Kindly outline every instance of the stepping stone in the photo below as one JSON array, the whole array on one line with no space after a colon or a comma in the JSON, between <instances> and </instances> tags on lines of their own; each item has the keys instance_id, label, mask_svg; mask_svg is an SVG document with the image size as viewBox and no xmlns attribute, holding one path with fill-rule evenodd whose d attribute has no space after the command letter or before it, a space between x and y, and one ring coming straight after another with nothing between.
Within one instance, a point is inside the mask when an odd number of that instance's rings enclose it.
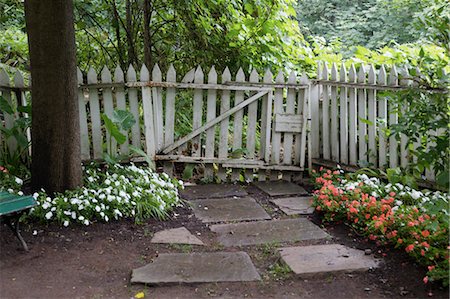
<instances>
[{"instance_id":1,"label":"stepping stone","mask_svg":"<svg viewBox=\"0 0 450 299\"><path fill-rule=\"evenodd\" d=\"M291 268L294 273L299 274L327 273L337 271L361 271L370 269L378 266L378 261L369 255L365 255L364 251L359 250L347 247L337 244L333 244L329 245L321 245L298 247L288 247L279 249L281 256L285 263Z\"/></svg>"},{"instance_id":2,"label":"stepping stone","mask_svg":"<svg viewBox=\"0 0 450 299\"><path fill-rule=\"evenodd\" d=\"M214 282L232 282L255 281L260 280L260 277L250 258L246 252L217 252L213 253L192 253L160 254L152 263L140 268L134 269L132 272L131 283L159 284L170 283L191 283Z\"/></svg>"},{"instance_id":3,"label":"stepping stone","mask_svg":"<svg viewBox=\"0 0 450 299\"><path fill-rule=\"evenodd\" d=\"M201 199L210 198L223 198L238 197L247 196L248 194L242 187L238 185L228 184L207 184L205 185L199 185L187 187L180 192L182 198L189 200Z\"/></svg>"},{"instance_id":4,"label":"stepping stone","mask_svg":"<svg viewBox=\"0 0 450 299\"><path fill-rule=\"evenodd\" d=\"M254 182L253 184L264 192L271 196L294 195L308 195L308 192L302 187L295 184L291 182L281 180L279 181L268 181Z\"/></svg>"},{"instance_id":5,"label":"stepping stone","mask_svg":"<svg viewBox=\"0 0 450 299\"><path fill-rule=\"evenodd\" d=\"M151 239L151 243L157 243L176 244L180 244L201 245L205 245L202 241L195 236L190 233L185 227L176 228L160 231L155 233L154 237Z\"/></svg>"},{"instance_id":6,"label":"stepping stone","mask_svg":"<svg viewBox=\"0 0 450 299\"><path fill-rule=\"evenodd\" d=\"M243 198L228 198L206 199L191 201L190 203L196 217L205 223L214 222L241 221L252 220L259 220L272 219L261 206L251 197L245 197Z\"/></svg>"},{"instance_id":7,"label":"stepping stone","mask_svg":"<svg viewBox=\"0 0 450 299\"><path fill-rule=\"evenodd\" d=\"M321 239L330 237L328 234L308 220L303 218L299 218L297 219L277 220L252 222L244 223L211 225L211 230L219 234L218 239L221 244L227 247L236 246L240 246L271 243L278 242L291 242L316 239Z\"/></svg>"},{"instance_id":8,"label":"stepping stone","mask_svg":"<svg viewBox=\"0 0 450 299\"><path fill-rule=\"evenodd\" d=\"M271 202L278 206L285 214L290 215L302 215L311 214L314 212L314 208L310 206L312 197L288 197L286 198L280 198L271 200Z\"/></svg>"}]
</instances>

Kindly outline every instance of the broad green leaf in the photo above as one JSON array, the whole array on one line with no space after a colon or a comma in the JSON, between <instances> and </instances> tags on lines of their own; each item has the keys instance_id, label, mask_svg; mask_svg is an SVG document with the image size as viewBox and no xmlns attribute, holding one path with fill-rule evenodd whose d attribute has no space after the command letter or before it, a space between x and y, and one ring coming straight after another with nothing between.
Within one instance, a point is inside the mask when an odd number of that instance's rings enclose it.
<instances>
[{"instance_id":1,"label":"broad green leaf","mask_svg":"<svg viewBox=\"0 0 450 299\"><path fill-rule=\"evenodd\" d=\"M126 131L130 129L136 122L136 121L132 113L126 110L114 110L112 117L112 121L117 124L117 126L121 129Z\"/></svg>"},{"instance_id":2,"label":"broad green leaf","mask_svg":"<svg viewBox=\"0 0 450 299\"><path fill-rule=\"evenodd\" d=\"M102 114L102 118L105 124L105 127L106 129L117 142L119 144L123 144L126 140L126 136L122 134L116 124L111 121L106 114Z\"/></svg>"},{"instance_id":3,"label":"broad green leaf","mask_svg":"<svg viewBox=\"0 0 450 299\"><path fill-rule=\"evenodd\" d=\"M13 108L12 107L4 98L5 97L0 96L0 110L3 111L8 114L13 114L14 112Z\"/></svg>"}]
</instances>

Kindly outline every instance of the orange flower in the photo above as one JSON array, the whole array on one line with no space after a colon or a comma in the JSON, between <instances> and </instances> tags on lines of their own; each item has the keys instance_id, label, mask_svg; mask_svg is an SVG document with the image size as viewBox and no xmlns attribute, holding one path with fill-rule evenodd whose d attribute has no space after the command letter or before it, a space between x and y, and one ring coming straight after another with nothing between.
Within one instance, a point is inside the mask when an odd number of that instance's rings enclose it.
<instances>
[{"instance_id":1,"label":"orange flower","mask_svg":"<svg viewBox=\"0 0 450 299\"><path fill-rule=\"evenodd\" d=\"M423 281L425 284L428 283L428 276L425 276L423 279Z\"/></svg>"},{"instance_id":2,"label":"orange flower","mask_svg":"<svg viewBox=\"0 0 450 299\"><path fill-rule=\"evenodd\" d=\"M414 250L414 246L415 245L412 244L408 245L405 249L406 252L410 252Z\"/></svg>"},{"instance_id":3,"label":"orange flower","mask_svg":"<svg viewBox=\"0 0 450 299\"><path fill-rule=\"evenodd\" d=\"M400 244L404 243L402 242L404 241L400 238L396 241Z\"/></svg>"},{"instance_id":4,"label":"orange flower","mask_svg":"<svg viewBox=\"0 0 450 299\"><path fill-rule=\"evenodd\" d=\"M421 231L423 232L421 233L423 237L428 237L430 234L431 233L427 230L423 230L425 231Z\"/></svg>"},{"instance_id":5,"label":"orange flower","mask_svg":"<svg viewBox=\"0 0 450 299\"><path fill-rule=\"evenodd\" d=\"M428 266L428 271L430 271L434 270L435 266L435 265L431 266Z\"/></svg>"}]
</instances>

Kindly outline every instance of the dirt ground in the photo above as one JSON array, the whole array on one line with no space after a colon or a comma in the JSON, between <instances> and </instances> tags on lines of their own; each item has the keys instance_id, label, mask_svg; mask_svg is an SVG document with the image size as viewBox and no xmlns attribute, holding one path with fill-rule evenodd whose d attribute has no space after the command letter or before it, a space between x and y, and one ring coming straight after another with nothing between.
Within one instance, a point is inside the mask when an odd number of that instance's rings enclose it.
<instances>
[{"instance_id":1,"label":"dirt ground","mask_svg":"<svg viewBox=\"0 0 450 299\"><path fill-rule=\"evenodd\" d=\"M383 258L382 266L372 271L356 273L340 273L318 276L300 277L288 272L286 266L282 264L277 253L278 244L237 248L224 248L215 241L214 234L203 224L195 218L188 208L177 208L172 219L164 222L152 220L143 225L137 225L130 221L119 221L108 223L96 223L88 227L79 226L68 228L30 224L23 226L23 234L29 245L31 252L25 253L6 226L0 226L0 298L130 298L142 290L148 298L350 298L449 298L449 290L433 284L425 284L421 281L427 269L417 265L402 251L390 248L376 248L374 244L356 235L344 225L323 227L333 236L333 242L361 249L371 249L376 256ZM249 254L262 277L262 282L240 283L211 283L207 284L154 286L132 285L129 282L132 269L147 264L160 253L168 252L221 251L219 250L235 251L244 250ZM154 232L167 228L178 227L183 225L209 246L163 245L149 243ZM268 201L268 197L253 186L248 186L247 190L267 211L274 218L287 218ZM318 216L311 217L316 224L321 225ZM327 241L315 241L308 244L321 244ZM294 245L305 245L309 242L298 242Z\"/></svg>"}]
</instances>

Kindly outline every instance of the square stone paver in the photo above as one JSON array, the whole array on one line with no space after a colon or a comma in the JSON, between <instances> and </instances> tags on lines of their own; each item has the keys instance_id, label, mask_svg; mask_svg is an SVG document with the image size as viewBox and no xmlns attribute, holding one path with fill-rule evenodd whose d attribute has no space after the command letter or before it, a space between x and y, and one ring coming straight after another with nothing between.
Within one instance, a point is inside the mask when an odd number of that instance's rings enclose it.
<instances>
[{"instance_id":1,"label":"square stone paver","mask_svg":"<svg viewBox=\"0 0 450 299\"><path fill-rule=\"evenodd\" d=\"M278 206L285 214L290 215L302 215L311 214L314 212L314 208L310 206L312 197L288 197L286 198L279 198L271 200L271 202Z\"/></svg>"},{"instance_id":2,"label":"square stone paver","mask_svg":"<svg viewBox=\"0 0 450 299\"><path fill-rule=\"evenodd\" d=\"M156 232L151 241L151 243L176 244L180 244L201 245L205 245L202 241L195 236L190 233L185 227L178 227L180 228L169 229Z\"/></svg>"},{"instance_id":3,"label":"square stone paver","mask_svg":"<svg viewBox=\"0 0 450 299\"><path fill-rule=\"evenodd\" d=\"M296 195L308 195L308 192L302 187L295 184L291 182L281 180L279 181L268 181L254 182L253 184L260 189L266 193L271 196Z\"/></svg>"},{"instance_id":4,"label":"square stone paver","mask_svg":"<svg viewBox=\"0 0 450 299\"><path fill-rule=\"evenodd\" d=\"M180 191L181 197L188 200L202 199L209 198L220 198L241 197L249 195L242 187L238 185L228 184L207 184L205 185L199 185L186 187L184 190Z\"/></svg>"},{"instance_id":5,"label":"square stone paver","mask_svg":"<svg viewBox=\"0 0 450 299\"><path fill-rule=\"evenodd\" d=\"M277 220L230 224L225 224L213 225L210 227L212 231L219 234L218 239L221 244L227 247L272 243L275 242L291 242L316 239L321 239L330 237L328 234L308 220L301 218L296 219Z\"/></svg>"},{"instance_id":6,"label":"square stone paver","mask_svg":"<svg viewBox=\"0 0 450 299\"><path fill-rule=\"evenodd\" d=\"M359 250L347 247L337 244L331 244L329 245L320 245L297 247L288 247L279 249L281 256L284 261L296 274L302 274L325 273L339 271L360 271L379 266L378 265L378 261L370 255L365 255L364 251Z\"/></svg>"},{"instance_id":7,"label":"square stone paver","mask_svg":"<svg viewBox=\"0 0 450 299\"><path fill-rule=\"evenodd\" d=\"M132 270L131 283L161 284L168 283L190 283L213 282L232 282L253 281L260 280L260 277L250 258L246 252L216 252L214 253L192 253L160 254L152 263L140 268Z\"/></svg>"},{"instance_id":8,"label":"square stone paver","mask_svg":"<svg viewBox=\"0 0 450 299\"><path fill-rule=\"evenodd\" d=\"M191 201L190 204L196 217L206 223L211 222L242 221L249 220L259 220L272 219L261 206L251 197L245 197L243 198L227 198L205 199Z\"/></svg>"}]
</instances>

